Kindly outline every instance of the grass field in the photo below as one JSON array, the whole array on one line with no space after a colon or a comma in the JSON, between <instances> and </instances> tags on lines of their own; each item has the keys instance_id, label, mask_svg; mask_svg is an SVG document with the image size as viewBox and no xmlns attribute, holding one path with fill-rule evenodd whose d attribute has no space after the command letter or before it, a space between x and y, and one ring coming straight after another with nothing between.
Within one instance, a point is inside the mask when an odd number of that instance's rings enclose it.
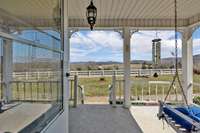
<instances>
[{"instance_id":1,"label":"grass field","mask_svg":"<svg viewBox=\"0 0 200 133\"><path fill-rule=\"evenodd\" d=\"M105 79L104 80L100 80L100 78L80 78L79 81L79 85L85 86L84 87L85 91L85 95L86 97L99 96L108 96L108 87L111 83L112 85L112 78L110 77L101 77ZM144 77L140 78L136 77L131 77L132 83L131 91L132 95L134 94L134 90L136 90L136 88L141 89L142 87L147 90L148 88L148 81L171 81L173 77L172 75L168 75L164 76L159 76L158 78L150 77L146 78ZM194 75L194 82L199 83L200 83L200 75ZM194 92L198 91L199 92L200 92L200 88L196 88L194 85ZM118 79L122 79L122 77L118 77ZM155 91L152 91L152 93L155 93ZM158 94L160 92L159 90ZM180 91L179 89L178 91Z\"/></svg>"}]
</instances>

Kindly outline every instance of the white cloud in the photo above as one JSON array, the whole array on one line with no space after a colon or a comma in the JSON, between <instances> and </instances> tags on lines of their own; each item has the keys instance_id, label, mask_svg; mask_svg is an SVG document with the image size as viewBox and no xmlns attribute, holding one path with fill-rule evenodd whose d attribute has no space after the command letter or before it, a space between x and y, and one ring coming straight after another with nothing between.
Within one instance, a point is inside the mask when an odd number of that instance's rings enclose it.
<instances>
[{"instance_id":1,"label":"white cloud","mask_svg":"<svg viewBox=\"0 0 200 133\"><path fill-rule=\"evenodd\" d=\"M78 32L73 35L71 39L71 61L104 61L109 60L118 61L122 61L123 57L123 41L119 33L110 31L96 31L88 32L90 31L86 32ZM152 43L152 39L156 39L156 32L154 31L141 31L139 32L134 34L131 39L131 51L132 59L151 59ZM158 35L158 37L162 39L161 49L162 57L162 58L171 56L171 51L174 51L175 43L175 41L171 39L174 37L174 31L157 31ZM194 42L194 48L198 48L199 49L195 49L195 53L200 53L200 39L195 39ZM179 56L181 55L181 41L179 38L178 42L178 46Z\"/></svg>"},{"instance_id":2,"label":"white cloud","mask_svg":"<svg viewBox=\"0 0 200 133\"><path fill-rule=\"evenodd\" d=\"M110 32L102 31L93 31L91 32L83 32L85 33L78 32L73 35L70 41L71 41L71 61L75 61L85 58L84 60L99 60L102 58L100 57L95 57L95 59L90 55L96 53L96 54L102 51L103 50L109 50L111 56L108 56L110 57L106 59L116 59L112 57L117 57L122 51L123 46L122 45L122 39L121 39L119 34L115 32L109 31ZM103 52L102 54L104 54Z\"/></svg>"}]
</instances>

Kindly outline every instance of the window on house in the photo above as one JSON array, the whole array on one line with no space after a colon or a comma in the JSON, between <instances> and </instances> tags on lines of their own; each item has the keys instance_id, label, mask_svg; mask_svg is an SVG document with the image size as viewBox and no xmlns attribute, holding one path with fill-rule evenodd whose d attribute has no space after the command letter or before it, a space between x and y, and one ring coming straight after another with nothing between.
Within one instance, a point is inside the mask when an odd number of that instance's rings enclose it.
<instances>
[{"instance_id":1,"label":"window on house","mask_svg":"<svg viewBox=\"0 0 200 133\"><path fill-rule=\"evenodd\" d=\"M58 114L63 108L62 97L62 69L63 49L61 44L60 19L60 0L49 0L44 3L41 1L33 1L15 0L9 1L3 0L0 5L0 49L0 77L1 81L0 90L0 132L38 132L42 130L44 126Z\"/></svg>"}]
</instances>

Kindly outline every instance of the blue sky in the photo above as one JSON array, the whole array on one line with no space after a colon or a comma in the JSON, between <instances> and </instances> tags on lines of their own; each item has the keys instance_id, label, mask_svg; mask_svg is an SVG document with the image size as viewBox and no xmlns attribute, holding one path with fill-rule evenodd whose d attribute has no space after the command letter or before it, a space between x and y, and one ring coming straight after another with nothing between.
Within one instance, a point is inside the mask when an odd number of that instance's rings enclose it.
<instances>
[{"instance_id":1,"label":"blue sky","mask_svg":"<svg viewBox=\"0 0 200 133\"><path fill-rule=\"evenodd\" d=\"M123 62L123 40L121 36L118 32L110 31L80 31L73 34L70 40L70 58L71 62L75 62L98 61L116 61ZM152 60L152 39L156 39L156 31L140 31L133 34L131 38L131 60ZM161 58L171 57L171 52L174 51L174 31L157 31L158 37L162 39L161 50ZM197 29L193 35L193 43L194 41L193 50L193 54L200 54L200 29ZM17 44L14 53L15 56L20 58L23 56L28 56L28 51L29 51L27 46L22 46L18 47ZM49 46L53 47L51 44L52 39L41 33L38 33L37 37L40 43L43 43ZM36 55L39 58L45 58L55 56L55 55L44 50L41 53L41 50L37 50ZM35 41L35 33L31 31L27 31L21 36ZM179 36L178 44L179 52L179 56L181 56L181 41ZM59 47L61 46L57 45ZM58 34L53 34L56 35Z\"/></svg>"},{"instance_id":2,"label":"blue sky","mask_svg":"<svg viewBox=\"0 0 200 133\"><path fill-rule=\"evenodd\" d=\"M71 53L71 62L88 61L118 61L122 62L123 58L123 41L120 34L116 32L112 31L80 31L73 34L70 40L71 46L70 55ZM156 38L156 31L140 31L138 32L133 34L131 38L131 59L134 60L151 60L152 58L152 45L151 40L155 38ZM157 31L158 35L158 37L162 39L161 50L161 58L171 57L171 51L174 51L174 31ZM193 54L200 54L200 29L197 29L193 35L194 42L193 49ZM181 41L180 39L178 40L179 46L179 56L181 56Z\"/></svg>"}]
</instances>

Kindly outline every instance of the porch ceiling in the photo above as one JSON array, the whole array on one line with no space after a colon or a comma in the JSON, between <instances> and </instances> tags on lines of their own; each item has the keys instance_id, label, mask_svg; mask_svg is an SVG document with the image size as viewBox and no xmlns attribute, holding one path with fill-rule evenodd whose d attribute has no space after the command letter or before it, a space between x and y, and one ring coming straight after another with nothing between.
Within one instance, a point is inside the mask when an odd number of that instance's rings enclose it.
<instances>
[{"instance_id":1,"label":"porch ceiling","mask_svg":"<svg viewBox=\"0 0 200 133\"><path fill-rule=\"evenodd\" d=\"M96 27L121 27L125 26L136 27L174 27L174 0L94 0L94 3L98 10L98 14ZM178 0L178 10L179 26L187 26L195 23L200 20L200 9L199 11L200 4L200 0ZM69 0L69 23L70 27L88 27L86 19L85 20L86 9L85 9L88 5L90 0Z\"/></svg>"},{"instance_id":2,"label":"porch ceiling","mask_svg":"<svg viewBox=\"0 0 200 133\"><path fill-rule=\"evenodd\" d=\"M94 3L98 10L98 15L96 27L121 27L125 26L134 27L174 27L174 0L94 0ZM37 26L43 27L43 26L47 27L49 26L56 25L55 21L55 17L58 13L60 9L57 9L59 2L59 0L0 0L0 18L2 18L8 23L11 16L17 17L22 19L27 23ZM178 0L178 9L179 27L187 26L198 23L200 20L200 9L199 11L200 4L200 0ZM86 12L86 8L88 5L90 0L68 0L69 27L89 27L85 18ZM2 8L5 12L2 12Z\"/></svg>"}]
</instances>

